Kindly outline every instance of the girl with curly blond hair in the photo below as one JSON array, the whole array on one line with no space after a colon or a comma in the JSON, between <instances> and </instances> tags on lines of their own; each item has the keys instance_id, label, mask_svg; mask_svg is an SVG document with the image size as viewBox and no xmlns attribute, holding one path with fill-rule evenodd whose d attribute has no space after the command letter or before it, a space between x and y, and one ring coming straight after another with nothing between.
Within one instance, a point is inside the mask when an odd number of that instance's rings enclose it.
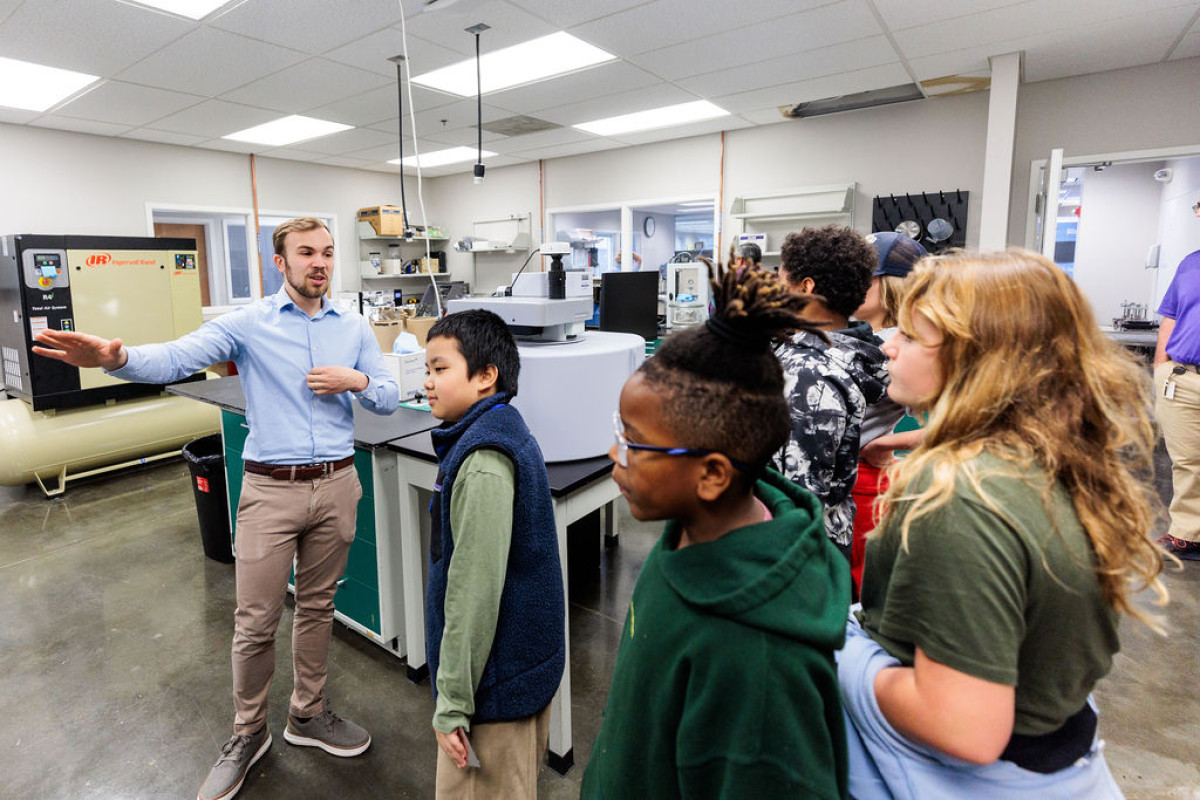
<instances>
[{"instance_id":1,"label":"girl with curly blond hair","mask_svg":"<svg viewBox=\"0 0 1200 800\"><path fill-rule=\"evenodd\" d=\"M1119 647L1118 618L1123 613L1149 622L1131 601L1134 593L1149 586L1164 603L1161 554L1149 537L1155 511L1147 488L1154 437L1146 372L1102 334L1078 288L1058 266L1031 252L1014 251L992 254L960 254L925 260L913 272L910 292L900 308L898 334L883 348L889 359L891 398L926 415L925 442L889 470L890 488L882 498L883 518L867 545L861 609L851 619L838 667L851 755L851 795L857 798L956 797L1120 797L1097 744L1097 714L1090 696Z\"/></svg>"}]
</instances>

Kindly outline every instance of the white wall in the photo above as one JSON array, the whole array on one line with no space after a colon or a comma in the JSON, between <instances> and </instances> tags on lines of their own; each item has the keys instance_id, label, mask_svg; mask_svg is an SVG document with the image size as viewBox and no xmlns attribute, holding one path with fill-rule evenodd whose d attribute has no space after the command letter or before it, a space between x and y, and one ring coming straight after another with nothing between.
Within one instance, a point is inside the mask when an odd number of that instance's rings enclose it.
<instances>
[{"instance_id":1,"label":"white wall","mask_svg":"<svg viewBox=\"0 0 1200 800\"><path fill-rule=\"evenodd\" d=\"M528 214L532 215L532 242L535 246L543 241L538 196L538 164L532 163L496 169L488 168L483 184L475 185L470 172L425 180L425 201L430 223L442 226L453 241L472 235L474 221ZM451 250L446 254L453 279L470 281L473 293L490 293L497 285L507 285L529 253L462 253ZM406 190L410 206L409 221L415 221L415 179L408 181ZM540 264L530 263L528 271L540 269Z\"/></svg>"},{"instance_id":2,"label":"white wall","mask_svg":"<svg viewBox=\"0 0 1200 800\"><path fill-rule=\"evenodd\" d=\"M1149 304L1153 300L1156 272L1145 268L1146 256L1151 245L1158 241L1162 185L1153 179L1154 172L1164 166L1160 161L1129 164L1118 164L1099 172L1088 170L1082 180L1081 209L1078 228L1074 277L1081 290L1088 299L1099 322L1106 325L1121 314L1120 303L1125 300Z\"/></svg>"},{"instance_id":3,"label":"white wall","mask_svg":"<svg viewBox=\"0 0 1200 800\"><path fill-rule=\"evenodd\" d=\"M1200 102L1196 101L1200 79L1200 57L1169 62L1022 85L1019 92L1017 126L1008 235L1008 243L1023 246L1027 219L1030 164L1035 160L1048 158L1051 148L1063 146L1066 157L1194 145L1200 153Z\"/></svg>"},{"instance_id":4,"label":"white wall","mask_svg":"<svg viewBox=\"0 0 1200 800\"><path fill-rule=\"evenodd\" d=\"M976 93L726 132L725 139L722 258L739 226L727 217L734 196L856 180L860 187L856 227L867 233L871 228L870 199L877 194L957 189L973 192L973 200L981 190L987 114L987 93ZM722 186L720 137L719 133L543 161L544 207L551 208L619 205L689 197L716 197ZM471 220L531 208L538 214L537 165L490 169L483 186L473 186L468 175L432 179L432 219L446 226L457 237L469 232ZM457 279L471 279L471 256L457 253L449 258ZM475 282L482 289L504 273L476 261L481 271ZM970 209L966 234L969 246L978 240L977 208ZM657 215L660 226L653 240L667 241L662 215ZM640 232L641 215L637 215L635 229ZM533 239L539 242L536 220Z\"/></svg>"},{"instance_id":5,"label":"white wall","mask_svg":"<svg viewBox=\"0 0 1200 800\"><path fill-rule=\"evenodd\" d=\"M871 200L874 196L929 191L959 189L970 192L966 233L968 248L978 243L979 201L983 178L988 102L987 92L926 100L802 120L792 120L773 125L728 133L725 169L724 205L726 213L734 196L850 181L860 184L854 227L865 233L871 230ZM727 221L722 253L739 228L735 220ZM768 243L771 250L778 249L775 243Z\"/></svg>"},{"instance_id":6,"label":"white wall","mask_svg":"<svg viewBox=\"0 0 1200 800\"><path fill-rule=\"evenodd\" d=\"M1162 186L1160 218L1161 222L1160 235L1161 249L1157 283L1152 310L1156 310L1171 281L1180 262L1185 256L1200 249L1200 221L1190 207L1200 200L1200 156L1183 159L1173 159L1164 165L1173 170L1172 180Z\"/></svg>"},{"instance_id":7,"label":"white wall","mask_svg":"<svg viewBox=\"0 0 1200 800\"><path fill-rule=\"evenodd\" d=\"M239 154L5 124L0 124L0 233L49 233L148 236L146 202L199 207L252 208L249 156ZM310 212L330 213L336 217L338 259L334 284L346 292L359 289L354 215L359 207L391 202L398 204L399 180L386 174L258 157L256 164L259 206L264 211L291 213Z\"/></svg>"}]
</instances>

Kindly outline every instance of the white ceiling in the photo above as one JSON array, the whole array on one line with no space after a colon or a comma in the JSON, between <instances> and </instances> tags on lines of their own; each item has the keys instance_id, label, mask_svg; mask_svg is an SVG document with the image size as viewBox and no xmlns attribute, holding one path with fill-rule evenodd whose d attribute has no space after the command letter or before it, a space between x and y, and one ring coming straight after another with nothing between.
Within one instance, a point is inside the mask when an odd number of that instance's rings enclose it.
<instances>
[{"instance_id":1,"label":"white ceiling","mask_svg":"<svg viewBox=\"0 0 1200 800\"><path fill-rule=\"evenodd\" d=\"M492 27L481 37L484 53L563 29L618 56L618 62L484 96L484 122L524 114L569 127L513 137L484 133L485 148L500 154L485 163L496 166L780 122L779 106L951 75L987 76L989 56L1023 50L1026 82L1200 56L1200 0L599 0L436 0L404 0L408 55L414 76L474 55L474 38L463 29L481 21ZM387 58L403 52L400 0L234 0L198 23L117 0L0 0L0 55L102 76L103 81L45 113L0 108L0 121L381 171L396 171L386 160L398 156L396 70ZM705 98L732 112L734 116L664 130L603 138L569 128L572 123ZM475 144L476 102L413 87L421 151ZM288 114L303 114L354 125L349 131L280 149L225 141L219 137ZM470 163L424 171L432 176L471 169ZM405 113L405 154L412 154L411 123Z\"/></svg>"}]
</instances>

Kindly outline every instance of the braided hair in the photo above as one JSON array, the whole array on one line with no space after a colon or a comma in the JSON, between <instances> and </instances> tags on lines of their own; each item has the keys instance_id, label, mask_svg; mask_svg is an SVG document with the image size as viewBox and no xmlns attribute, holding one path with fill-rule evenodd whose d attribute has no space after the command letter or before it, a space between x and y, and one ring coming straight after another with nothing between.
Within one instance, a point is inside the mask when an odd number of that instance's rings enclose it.
<instances>
[{"instance_id":1,"label":"braided hair","mask_svg":"<svg viewBox=\"0 0 1200 800\"><path fill-rule=\"evenodd\" d=\"M814 329L799 314L810 298L790 292L774 273L754 270L733 271L714 265L702 257L709 270L714 310L708 323L673 333L639 369L645 381L661 393L663 419L683 447L715 450L760 469L788 438L791 429L789 413L784 394L784 375L772 347L774 340L792 331Z\"/></svg>"}]
</instances>

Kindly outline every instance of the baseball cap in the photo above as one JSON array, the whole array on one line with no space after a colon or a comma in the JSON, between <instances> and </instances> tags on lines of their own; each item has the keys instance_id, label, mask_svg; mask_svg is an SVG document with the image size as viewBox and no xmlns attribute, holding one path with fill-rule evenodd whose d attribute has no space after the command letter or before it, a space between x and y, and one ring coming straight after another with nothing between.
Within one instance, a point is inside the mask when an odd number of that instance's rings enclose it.
<instances>
[{"instance_id":1,"label":"baseball cap","mask_svg":"<svg viewBox=\"0 0 1200 800\"><path fill-rule=\"evenodd\" d=\"M870 234L866 238L876 249L878 256L878 264L872 276L890 275L900 277L906 277L918 261L929 253L922 245L905 234L893 232L879 232Z\"/></svg>"}]
</instances>

